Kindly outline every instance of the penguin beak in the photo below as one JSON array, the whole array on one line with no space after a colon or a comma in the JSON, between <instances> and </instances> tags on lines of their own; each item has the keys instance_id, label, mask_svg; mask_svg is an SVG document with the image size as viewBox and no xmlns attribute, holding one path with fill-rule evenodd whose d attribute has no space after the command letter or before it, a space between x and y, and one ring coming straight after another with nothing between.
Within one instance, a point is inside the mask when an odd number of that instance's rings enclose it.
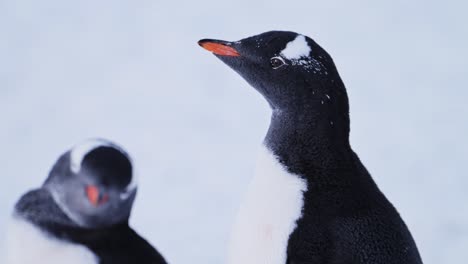
<instances>
[{"instance_id":1,"label":"penguin beak","mask_svg":"<svg viewBox=\"0 0 468 264\"><path fill-rule=\"evenodd\" d=\"M109 196L107 194L103 194L103 193L99 191L99 188L93 185L88 185L85 190L87 197L89 201L93 206L97 207L104 204L109 200Z\"/></svg>"},{"instance_id":2,"label":"penguin beak","mask_svg":"<svg viewBox=\"0 0 468 264\"><path fill-rule=\"evenodd\" d=\"M234 48L232 46L232 42L230 42L219 40L207 39L203 39L198 42L200 46L216 55L225 56L237 57L240 56L239 52Z\"/></svg>"}]
</instances>

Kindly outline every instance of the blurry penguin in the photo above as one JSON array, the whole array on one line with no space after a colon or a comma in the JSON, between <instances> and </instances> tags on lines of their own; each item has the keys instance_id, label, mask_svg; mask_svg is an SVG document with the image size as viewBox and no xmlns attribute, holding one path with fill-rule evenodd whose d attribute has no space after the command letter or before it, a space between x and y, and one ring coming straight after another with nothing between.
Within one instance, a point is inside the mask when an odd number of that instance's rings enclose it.
<instances>
[{"instance_id":1,"label":"blurry penguin","mask_svg":"<svg viewBox=\"0 0 468 264\"><path fill-rule=\"evenodd\" d=\"M28 192L22 196L16 204L8 233L6 248L7 264L45 263L50 264L126 264L135 263L162 264L166 262L160 253L130 227L128 221L137 190L131 159L122 148L111 142L101 139L92 139L76 146L59 157L42 187Z\"/></svg>"}]
</instances>

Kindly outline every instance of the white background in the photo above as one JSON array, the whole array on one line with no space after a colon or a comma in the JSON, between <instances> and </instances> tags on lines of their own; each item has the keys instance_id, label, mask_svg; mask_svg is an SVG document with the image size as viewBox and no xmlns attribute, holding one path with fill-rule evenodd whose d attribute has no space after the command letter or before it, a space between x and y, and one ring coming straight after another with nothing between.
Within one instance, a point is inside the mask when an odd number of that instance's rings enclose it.
<instances>
[{"instance_id":1,"label":"white background","mask_svg":"<svg viewBox=\"0 0 468 264\"><path fill-rule=\"evenodd\" d=\"M0 166L1 170L0 237L4 235L6 221L14 203L23 192L41 184L58 155L85 138L98 136L111 139L123 145L134 157L140 178L140 188L131 222L134 227L157 247L171 263L223 263L229 231L241 196L252 174L257 150L268 126L269 110L264 100L235 73L195 43L202 38L239 39L273 29L293 30L310 36L331 53L347 86L351 105L352 145L381 188L399 210L414 235L425 263L465 263L468 258L468 123L468 55L468 22L466 1L348 1L254 1L250 0L220 1L80 0L76 1L48 0L0 0Z\"/></svg>"}]
</instances>

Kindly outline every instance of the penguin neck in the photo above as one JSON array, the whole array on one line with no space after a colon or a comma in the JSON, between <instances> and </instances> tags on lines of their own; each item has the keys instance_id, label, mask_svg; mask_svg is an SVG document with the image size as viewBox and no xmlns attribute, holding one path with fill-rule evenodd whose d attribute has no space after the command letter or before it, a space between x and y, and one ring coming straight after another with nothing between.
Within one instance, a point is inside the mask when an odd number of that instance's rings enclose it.
<instances>
[{"instance_id":1,"label":"penguin neck","mask_svg":"<svg viewBox=\"0 0 468 264\"><path fill-rule=\"evenodd\" d=\"M122 223L108 228L94 229L83 228L72 221L61 209L57 204L48 190L42 188L31 191L24 195L16 205L15 211L16 215L23 218L58 238L67 240L83 244L88 244L94 241L103 241L117 230L124 230L128 229L128 222L122 222Z\"/></svg>"},{"instance_id":2,"label":"penguin neck","mask_svg":"<svg viewBox=\"0 0 468 264\"><path fill-rule=\"evenodd\" d=\"M281 164L290 172L298 175L319 185L338 184L343 180L335 177L336 173L330 173L334 170L344 168L351 168L353 163L353 153L349 144L349 124L346 118L332 122L329 118L314 111L306 109L284 110L274 109L272 113L271 122L264 143L273 153L278 159Z\"/></svg>"}]
</instances>

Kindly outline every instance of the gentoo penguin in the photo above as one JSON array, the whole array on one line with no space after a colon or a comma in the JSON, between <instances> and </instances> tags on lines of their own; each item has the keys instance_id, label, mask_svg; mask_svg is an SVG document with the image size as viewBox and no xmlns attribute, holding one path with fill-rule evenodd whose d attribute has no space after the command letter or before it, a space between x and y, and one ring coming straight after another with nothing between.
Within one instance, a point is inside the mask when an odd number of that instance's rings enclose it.
<instances>
[{"instance_id":1,"label":"gentoo penguin","mask_svg":"<svg viewBox=\"0 0 468 264\"><path fill-rule=\"evenodd\" d=\"M271 31L235 42L207 39L199 41L199 45L210 51L238 73L266 99L272 110L271 123L261 150L256 173L250 185L235 225L228 259L230 264L309 264L321 263L334 264L418 264L422 262L412 236L396 210L380 191L368 172L350 146L349 139L350 123L346 89L329 54L309 37L292 32Z\"/></svg>"},{"instance_id":2,"label":"gentoo penguin","mask_svg":"<svg viewBox=\"0 0 468 264\"><path fill-rule=\"evenodd\" d=\"M42 187L28 192L20 198L15 207L6 244L7 252L7 264L30 264L34 263L61 264L162 264L166 263L162 256L130 227L128 221L137 190L134 172L130 158L122 148L107 140L93 139L76 146L59 157Z\"/></svg>"}]
</instances>

